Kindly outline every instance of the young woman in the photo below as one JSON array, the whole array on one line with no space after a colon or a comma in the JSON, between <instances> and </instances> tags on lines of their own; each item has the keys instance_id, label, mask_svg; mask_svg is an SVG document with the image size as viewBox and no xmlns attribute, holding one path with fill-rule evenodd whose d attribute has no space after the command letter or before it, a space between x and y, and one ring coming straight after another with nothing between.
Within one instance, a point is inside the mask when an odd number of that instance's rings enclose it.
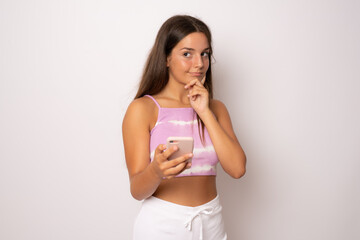
<instances>
[{"instance_id":1,"label":"young woman","mask_svg":"<svg viewBox=\"0 0 360 240\"><path fill-rule=\"evenodd\" d=\"M219 161L226 173L235 178L239 178L245 174L246 156L235 135L227 109L222 102L212 99L211 57L212 53L211 36L209 29L202 21L193 17L184 15L177 15L169 19L163 24L158 33L153 47L148 58L136 97L128 108L123 121L123 138L126 161L129 173L132 196L138 200L143 200L142 207L134 226L134 239L177 239L181 240L194 239L211 239L218 240L227 239L221 213L221 207L216 188L216 166ZM174 159L168 160L173 153L179 151L177 147L166 148L166 139L171 136L194 137L194 151Z\"/></svg>"}]
</instances>

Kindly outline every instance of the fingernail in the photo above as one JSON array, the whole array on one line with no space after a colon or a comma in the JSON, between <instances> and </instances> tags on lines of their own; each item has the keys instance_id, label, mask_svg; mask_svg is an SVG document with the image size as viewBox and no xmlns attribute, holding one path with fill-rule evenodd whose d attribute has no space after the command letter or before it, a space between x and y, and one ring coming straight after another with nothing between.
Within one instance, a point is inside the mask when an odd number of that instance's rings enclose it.
<instances>
[{"instance_id":1,"label":"fingernail","mask_svg":"<svg viewBox=\"0 0 360 240\"><path fill-rule=\"evenodd\" d=\"M193 157L193 154L191 153L187 156L192 157Z\"/></svg>"}]
</instances>

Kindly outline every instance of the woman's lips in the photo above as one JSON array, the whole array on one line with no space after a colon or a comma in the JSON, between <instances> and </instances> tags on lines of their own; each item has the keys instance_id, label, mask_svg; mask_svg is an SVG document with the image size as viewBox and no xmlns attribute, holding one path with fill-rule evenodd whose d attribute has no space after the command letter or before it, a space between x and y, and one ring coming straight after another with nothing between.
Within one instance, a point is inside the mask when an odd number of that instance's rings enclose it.
<instances>
[{"instance_id":1,"label":"woman's lips","mask_svg":"<svg viewBox=\"0 0 360 240\"><path fill-rule=\"evenodd\" d=\"M194 77L199 77L203 75L203 73L199 72L191 72L190 75Z\"/></svg>"}]
</instances>

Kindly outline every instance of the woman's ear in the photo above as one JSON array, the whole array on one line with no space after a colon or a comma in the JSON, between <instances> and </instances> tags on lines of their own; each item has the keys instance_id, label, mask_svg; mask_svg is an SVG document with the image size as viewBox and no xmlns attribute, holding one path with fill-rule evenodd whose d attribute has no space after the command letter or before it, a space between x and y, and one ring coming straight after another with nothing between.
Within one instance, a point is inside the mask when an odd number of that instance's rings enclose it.
<instances>
[{"instance_id":1,"label":"woman's ear","mask_svg":"<svg viewBox=\"0 0 360 240\"><path fill-rule=\"evenodd\" d=\"M166 60L167 58L167 64L166 62L167 67L169 67L172 59L171 55L172 57L172 52L167 56Z\"/></svg>"}]
</instances>

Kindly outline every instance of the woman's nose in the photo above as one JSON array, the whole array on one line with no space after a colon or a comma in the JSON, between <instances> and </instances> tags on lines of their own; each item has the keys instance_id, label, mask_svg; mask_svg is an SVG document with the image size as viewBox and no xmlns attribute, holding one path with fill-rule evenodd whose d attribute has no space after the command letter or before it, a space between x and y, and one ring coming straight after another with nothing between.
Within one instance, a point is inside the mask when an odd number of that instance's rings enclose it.
<instances>
[{"instance_id":1,"label":"woman's nose","mask_svg":"<svg viewBox=\"0 0 360 240\"><path fill-rule=\"evenodd\" d=\"M203 59L201 55L197 55L194 60L195 61L194 63L195 67L200 68L202 68L204 64L203 61Z\"/></svg>"}]
</instances>

